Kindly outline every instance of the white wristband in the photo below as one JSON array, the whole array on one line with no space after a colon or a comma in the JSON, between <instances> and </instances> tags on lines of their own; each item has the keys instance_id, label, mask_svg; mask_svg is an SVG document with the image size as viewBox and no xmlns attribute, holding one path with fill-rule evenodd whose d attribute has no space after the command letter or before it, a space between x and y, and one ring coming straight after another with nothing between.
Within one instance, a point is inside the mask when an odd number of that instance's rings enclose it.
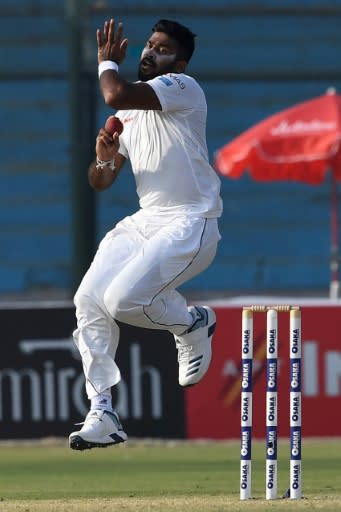
<instances>
[{"instance_id":1,"label":"white wristband","mask_svg":"<svg viewBox=\"0 0 341 512\"><path fill-rule=\"evenodd\" d=\"M115 170L115 161L113 160L104 161L99 159L100 158L96 157L96 166L97 170L102 169L105 167L109 167L110 170L113 171Z\"/></svg>"},{"instance_id":2,"label":"white wristband","mask_svg":"<svg viewBox=\"0 0 341 512\"><path fill-rule=\"evenodd\" d=\"M118 72L118 65L116 62L109 60L104 60L106 61L102 61L98 66L98 75L99 79L101 75L104 71L108 70L112 70Z\"/></svg>"}]
</instances>

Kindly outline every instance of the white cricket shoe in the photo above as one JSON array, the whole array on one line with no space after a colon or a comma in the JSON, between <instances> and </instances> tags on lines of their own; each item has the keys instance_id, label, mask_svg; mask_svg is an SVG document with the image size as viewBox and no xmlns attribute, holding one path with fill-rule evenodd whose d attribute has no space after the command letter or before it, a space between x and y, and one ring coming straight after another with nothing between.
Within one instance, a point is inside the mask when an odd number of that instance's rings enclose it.
<instances>
[{"instance_id":1,"label":"white cricket shoe","mask_svg":"<svg viewBox=\"0 0 341 512\"><path fill-rule=\"evenodd\" d=\"M90 449L96 447L105 447L123 442L127 440L127 434L124 432L117 413L113 411L97 410L91 410L86 417L82 428L78 431L71 433L69 437L69 445L71 449L80 450Z\"/></svg>"},{"instance_id":2,"label":"white cricket shoe","mask_svg":"<svg viewBox=\"0 0 341 512\"><path fill-rule=\"evenodd\" d=\"M189 308L191 313L197 317L192 325L186 333L180 336L174 335L178 352L179 374L179 384L184 387L193 385L199 382L205 375L210 365L212 354L211 343L216 323L216 316L213 310L209 306L198 307L200 306L192 307Z\"/></svg>"}]
</instances>

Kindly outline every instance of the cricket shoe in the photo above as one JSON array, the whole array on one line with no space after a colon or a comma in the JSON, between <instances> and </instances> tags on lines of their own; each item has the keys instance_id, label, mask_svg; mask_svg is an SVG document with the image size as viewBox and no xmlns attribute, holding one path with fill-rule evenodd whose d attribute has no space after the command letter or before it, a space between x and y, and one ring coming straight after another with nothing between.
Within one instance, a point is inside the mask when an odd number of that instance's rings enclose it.
<instances>
[{"instance_id":1,"label":"cricket shoe","mask_svg":"<svg viewBox=\"0 0 341 512\"><path fill-rule=\"evenodd\" d=\"M69 437L69 445L71 449L78 450L84 450L94 448L96 447L101 448L116 444L121 443L127 440L127 434L124 432L117 413L113 411L99 410L90 410L84 421L82 428L78 431L71 433Z\"/></svg>"},{"instance_id":2,"label":"cricket shoe","mask_svg":"<svg viewBox=\"0 0 341 512\"><path fill-rule=\"evenodd\" d=\"M179 376L179 384L184 387L193 385L199 382L205 375L210 365L212 354L211 343L216 323L216 316L213 310L209 306L198 307L200 306L192 307L188 308L195 319L194 322L187 332L179 336L174 335L178 352Z\"/></svg>"}]
</instances>

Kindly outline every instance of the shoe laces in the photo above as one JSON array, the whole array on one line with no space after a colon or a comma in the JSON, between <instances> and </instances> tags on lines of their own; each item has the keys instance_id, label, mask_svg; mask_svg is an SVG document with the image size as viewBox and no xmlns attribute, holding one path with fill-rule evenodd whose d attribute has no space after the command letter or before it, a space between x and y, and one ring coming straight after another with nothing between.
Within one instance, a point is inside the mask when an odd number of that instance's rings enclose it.
<instances>
[{"instance_id":1,"label":"shoe laces","mask_svg":"<svg viewBox=\"0 0 341 512\"><path fill-rule=\"evenodd\" d=\"M93 419L95 420L102 421L102 419L96 414L94 414L94 411L89 411L89 412L86 417L84 421L82 422L76 423L73 425L77 426L81 426L85 424L85 422Z\"/></svg>"},{"instance_id":2,"label":"shoe laces","mask_svg":"<svg viewBox=\"0 0 341 512\"><path fill-rule=\"evenodd\" d=\"M196 313L196 318L192 325L190 327L187 332L189 333L207 325L208 317L206 310L203 308L195 307Z\"/></svg>"}]
</instances>

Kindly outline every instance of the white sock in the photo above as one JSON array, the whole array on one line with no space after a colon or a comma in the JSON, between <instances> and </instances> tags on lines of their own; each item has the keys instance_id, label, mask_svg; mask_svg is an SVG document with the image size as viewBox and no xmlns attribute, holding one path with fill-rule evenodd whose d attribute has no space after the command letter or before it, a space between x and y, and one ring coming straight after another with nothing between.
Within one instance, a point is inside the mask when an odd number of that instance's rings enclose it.
<instances>
[{"instance_id":1,"label":"white sock","mask_svg":"<svg viewBox=\"0 0 341 512\"><path fill-rule=\"evenodd\" d=\"M188 309L189 324L187 325L189 326L184 329L179 327L174 328L170 330L171 333L177 336L182 336L188 333L195 322L199 316L197 311L195 308Z\"/></svg>"},{"instance_id":2,"label":"white sock","mask_svg":"<svg viewBox=\"0 0 341 512\"><path fill-rule=\"evenodd\" d=\"M191 310L190 313L192 316L192 320L191 324L185 332L186 333L192 332L191 331L193 326L199 317L201 317L196 308L195 308Z\"/></svg>"},{"instance_id":3,"label":"white sock","mask_svg":"<svg viewBox=\"0 0 341 512\"><path fill-rule=\"evenodd\" d=\"M106 391L91 398L91 409L98 409L110 411L112 410L112 399L110 390L106 390Z\"/></svg>"}]
</instances>

